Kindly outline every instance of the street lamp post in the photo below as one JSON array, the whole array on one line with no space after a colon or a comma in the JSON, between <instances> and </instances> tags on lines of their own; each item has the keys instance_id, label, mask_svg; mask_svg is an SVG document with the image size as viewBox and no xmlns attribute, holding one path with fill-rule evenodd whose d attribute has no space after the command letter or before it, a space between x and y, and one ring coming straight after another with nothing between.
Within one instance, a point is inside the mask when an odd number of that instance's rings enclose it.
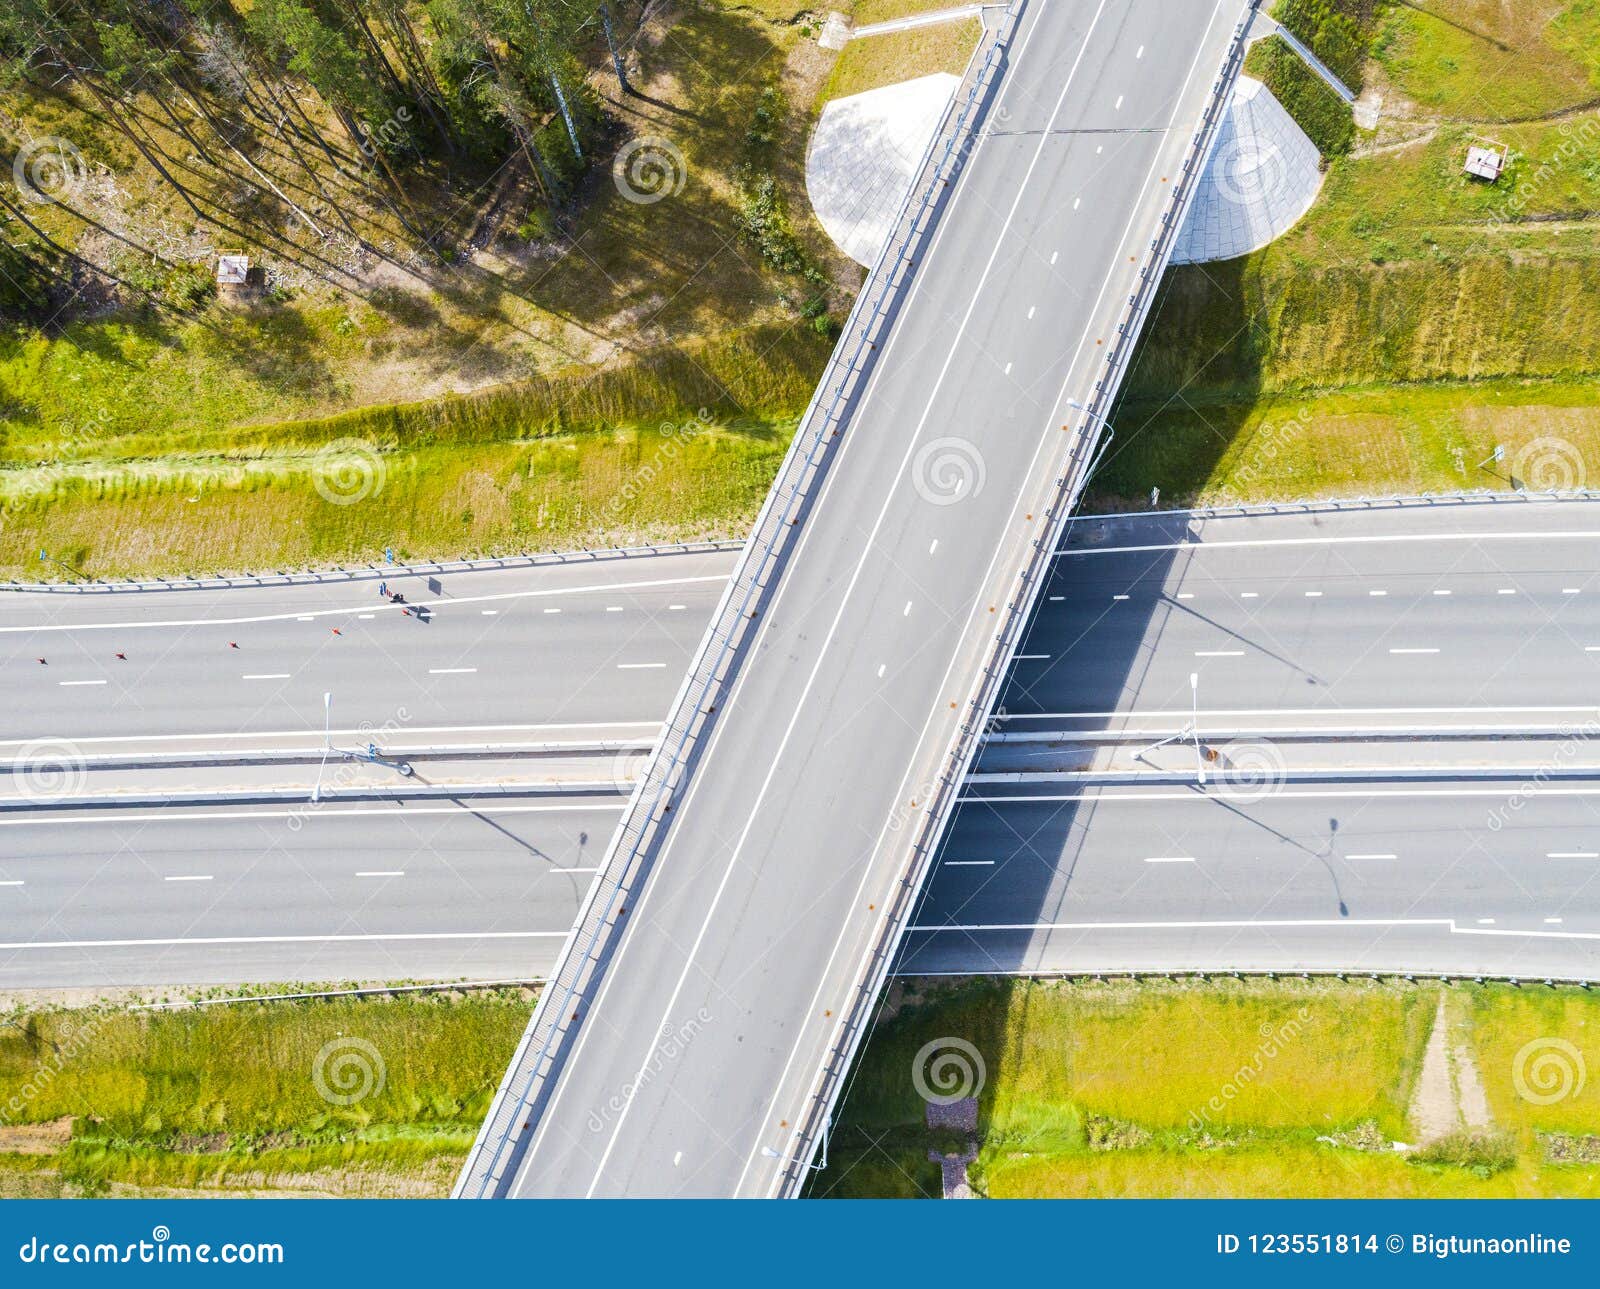
<instances>
[{"instance_id":1,"label":"street lamp post","mask_svg":"<svg viewBox=\"0 0 1600 1289\"><path fill-rule=\"evenodd\" d=\"M320 791L326 762L331 751L331 691L325 691L323 696L325 713L324 744L317 777L310 800L313 805L320 801Z\"/></svg>"},{"instance_id":2,"label":"street lamp post","mask_svg":"<svg viewBox=\"0 0 1600 1289\"><path fill-rule=\"evenodd\" d=\"M1109 421L1102 415L1093 411L1075 399L1068 398L1067 406L1097 421L1105 429L1105 437L1084 475L1085 484L1095 471L1114 437L1115 430Z\"/></svg>"},{"instance_id":3,"label":"street lamp post","mask_svg":"<svg viewBox=\"0 0 1600 1289\"><path fill-rule=\"evenodd\" d=\"M1197 782L1200 787L1204 787L1206 783L1206 775L1203 755L1198 735L1197 692L1198 686L1198 673L1191 672L1189 677L1191 689L1192 707L1192 717L1190 728L1194 744L1197 762Z\"/></svg>"},{"instance_id":4,"label":"street lamp post","mask_svg":"<svg viewBox=\"0 0 1600 1289\"><path fill-rule=\"evenodd\" d=\"M821 1160L817 1163L808 1163L803 1166L815 1171L822 1171L827 1168L829 1135L831 1131L831 1118L825 1122L821 1137ZM779 1152L768 1146L762 1146L760 1153L763 1157L781 1160L786 1159ZM799 1159L791 1159L786 1162L799 1163Z\"/></svg>"},{"instance_id":5,"label":"street lamp post","mask_svg":"<svg viewBox=\"0 0 1600 1289\"><path fill-rule=\"evenodd\" d=\"M1191 699L1191 721L1183 728L1134 753L1134 760L1150 764L1147 759L1149 754L1167 745L1185 740L1191 740L1195 749L1197 768L1197 785L1203 788L1206 784L1206 773L1202 745L1198 737L1198 714L1197 705L1198 673L1190 673Z\"/></svg>"}]
</instances>

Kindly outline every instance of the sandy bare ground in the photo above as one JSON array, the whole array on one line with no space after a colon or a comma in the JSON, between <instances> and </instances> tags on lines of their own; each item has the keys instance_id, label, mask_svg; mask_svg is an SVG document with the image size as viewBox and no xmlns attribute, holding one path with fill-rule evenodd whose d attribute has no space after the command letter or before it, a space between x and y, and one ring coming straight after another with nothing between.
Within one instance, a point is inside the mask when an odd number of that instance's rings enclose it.
<instances>
[{"instance_id":1,"label":"sandy bare ground","mask_svg":"<svg viewBox=\"0 0 1600 1289\"><path fill-rule=\"evenodd\" d=\"M1487 1130L1491 1123L1486 1096L1470 1047L1460 1026L1452 1027L1448 992L1441 990L1437 1010L1410 1108L1410 1117L1420 1145L1425 1145L1464 1128L1475 1131Z\"/></svg>"}]
</instances>

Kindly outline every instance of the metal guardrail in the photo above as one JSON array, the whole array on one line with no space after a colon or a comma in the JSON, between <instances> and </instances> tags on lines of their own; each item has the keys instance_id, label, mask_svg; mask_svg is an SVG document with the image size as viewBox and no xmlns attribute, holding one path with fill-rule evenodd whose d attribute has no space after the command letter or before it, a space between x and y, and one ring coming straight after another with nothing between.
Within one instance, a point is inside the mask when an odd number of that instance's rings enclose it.
<instances>
[{"instance_id":1,"label":"metal guardrail","mask_svg":"<svg viewBox=\"0 0 1600 1289\"><path fill-rule=\"evenodd\" d=\"M1335 979L1345 982L1361 980L1379 983L1385 980L1413 983L1419 980L1435 980L1443 984L1501 982L1520 988L1524 983L1537 983L1548 987L1571 986L1587 990L1600 982L1590 977L1536 974L1527 976L1492 973L1469 973L1383 967L1354 969L1309 968L1304 970L1256 968L1217 970L1178 970L1114 968L1095 971L1047 970L985 970L983 976L1103 983L1120 980L1135 982L1161 980L1172 982L1196 980L1203 982L1221 979L1263 978L1269 980L1290 980ZM905 980L923 979L970 978L971 972L912 971L894 974Z\"/></svg>"},{"instance_id":2,"label":"metal guardrail","mask_svg":"<svg viewBox=\"0 0 1600 1289\"><path fill-rule=\"evenodd\" d=\"M1095 457L1099 434L1163 272L1195 186L1209 160L1229 94L1243 62L1249 28L1263 0L1251 0L1244 18L1236 27L1230 49L1164 217L1141 274L1084 415L1084 429L1074 436L1063 475L1057 479L1057 496L1046 513L1043 536L1034 540L1028 562L1020 576L1020 591L1008 604L995 643L913 848L911 861L883 921L884 932L864 968L857 991L842 1019L836 1041L796 1136L778 1193L796 1195L809 1175L811 1159L824 1132L843 1078L868 1028L876 1000L903 938L912 904L920 893L929 863L970 765L1021 634Z\"/></svg>"},{"instance_id":3,"label":"metal guardrail","mask_svg":"<svg viewBox=\"0 0 1600 1289\"><path fill-rule=\"evenodd\" d=\"M1018 14L1013 6L1000 27L986 30L941 128L930 144L897 222L856 303L673 706L647 772L637 785L619 828L454 1189L456 1198L483 1198L499 1193L509 1184L549 1086L582 1019L589 988L599 981L622 929L628 896L648 873L678 792L684 787L769 592L801 528L804 513L873 370L884 333L894 319L916 265L915 251L923 244L966 157L971 130L995 84Z\"/></svg>"},{"instance_id":4,"label":"metal guardrail","mask_svg":"<svg viewBox=\"0 0 1600 1289\"><path fill-rule=\"evenodd\" d=\"M1207 785L1215 789L1211 799L1226 800L1227 789L1238 787L1251 794L1252 800L1269 798L1290 785L1365 783L1483 783L1509 785L1531 785L1546 782L1592 782L1600 779L1600 768L1593 766L1554 766L1548 764L1515 766L1385 766L1307 767L1276 769L1268 775L1236 775L1227 768L1208 768ZM962 784L964 798L998 804L1023 799L1021 793L1008 793L1003 789L1056 786L1067 788L1195 786L1195 771L1144 770L1064 771L995 771L967 777Z\"/></svg>"},{"instance_id":5,"label":"metal guardrail","mask_svg":"<svg viewBox=\"0 0 1600 1289\"><path fill-rule=\"evenodd\" d=\"M544 783L455 783L406 785L324 786L313 803L305 786L141 791L60 796L0 796L0 815L97 809L172 808L205 804L292 805L313 816L319 807L351 802L462 801L604 797L615 798L623 790L614 778Z\"/></svg>"},{"instance_id":6,"label":"metal guardrail","mask_svg":"<svg viewBox=\"0 0 1600 1289\"><path fill-rule=\"evenodd\" d=\"M112 594L140 592L217 590L253 587L283 587L420 575L471 572L584 563L591 564L653 556L727 552L743 549L745 542L727 540L594 549L402 564L378 564L292 572L142 580L31 583L11 581L0 583L0 592L74 594Z\"/></svg>"},{"instance_id":7,"label":"metal guardrail","mask_svg":"<svg viewBox=\"0 0 1600 1289\"><path fill-rule=\"evenodd\" d=\"M1580 503L1600 500L1600 490L1580 489L1547 491L1478 489L1448 493L1386 494L1348 498L1321 498L1203 506L1164 510L1093 512L1080 516L1080 520L1146 519L1166 517L1218 518L1247 517L1369 509L1411 510L1484 504L1524 504Z\"/></svg>"}]
</instances>

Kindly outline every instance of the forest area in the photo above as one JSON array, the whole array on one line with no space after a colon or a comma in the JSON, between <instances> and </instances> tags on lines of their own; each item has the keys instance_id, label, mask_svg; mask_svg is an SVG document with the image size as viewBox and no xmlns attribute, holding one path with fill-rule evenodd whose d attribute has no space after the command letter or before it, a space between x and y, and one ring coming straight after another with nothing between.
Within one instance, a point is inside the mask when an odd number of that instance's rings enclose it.
<instances>
[{"instance_id":1,"label":"forest area","mask_svg":"<svg viewBox=\"0 0 1600 1289\"><path fill-rule=\"evenodd\" d=\"M0 113L0 140L11 155L15 185L0 195L0 317L36 321L73 309L59 291L63 279L88 293L107 284L156 307L191 308L209 294L209 274L102 221L86 157L135 158L157 177L178 216L274 254L332 260L326 246L337 239L448 259L452 240L448 205L441 218L440 197L457 192L464 210L474 189L514 166L535 197L520 214L523 232L537 235L579 181L602 123L585 76L592 49L603 41L623 89L629 89L610 4L578 0L269 0L9 0L0 10L0 94L32 111ZM96 229L118 244L114 255L91 260L74 245L82 229Z\"/></svg>"}]
</instances>

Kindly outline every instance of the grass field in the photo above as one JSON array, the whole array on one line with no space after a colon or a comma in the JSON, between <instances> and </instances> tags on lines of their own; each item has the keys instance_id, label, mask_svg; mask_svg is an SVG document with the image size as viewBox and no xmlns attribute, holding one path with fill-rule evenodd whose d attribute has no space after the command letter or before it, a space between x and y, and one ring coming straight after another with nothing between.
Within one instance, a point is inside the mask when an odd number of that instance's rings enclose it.
<instances>
[{"instance_id":1,"label":"grass field","mask_svg":"<svg viewBox=\"0 0 1600 1289\"><path fill-rule=\"evenodd\" d=\"M828 101L918 77L941 72L959 74L964 70L981 35L981 25L975 18L877 35L849 42L839 56L819 96L818 108Z\"/></svg>"},{"instance_id":2,"label":"grass field","mask_svg":"<svg viewBox=\"0 0 1600 1289\"><path fill-rule=\"evenodd\" d=\"M444 1194L468 1147L529 1014L532 1000L520 990L506 990L455 997L429 996L216 1006L178 1011L77 1010L11 1014L0 1029L0 1193L95 1194L164 1189L283 1193ZM20 1125L51 1125L51 1132Z\"/></svg>"},{"instance_id":3,"label":"grass field","mask_svg":"<svg viewBox=\"0 0 1600 1289\"><path fill-rule=\"evenodd\" d=\"M1553 1198L1593 1198L1600 1194L1600 1170L1527 1165L1489 1178L1479 1178L1464 1170L1420 1166L1395 1156L1273 1140L1270 1144L1196 1153L1135 1151L1095 1156L1010 1157L987 1165L985 1193L992 1198Z\"/></svg>"},{"instance_id":4,"label":"grass field","mask_svg":"<svg viewBox=\"0 0 1600 1289\"><path fill-rule=\"evenodd\" d=\"M1118 436L1092 483L1092 504L1101 510L1140 505L1152 486L1160 487L1163 504L1231 505L1249 501L1453 492L1477 489L1570 489L1600 483L1600 387L1589 381L1500 381L1355 387L1324 394L1262 396L1247 402L1199 397L1122 406ZM1497 444L1505 449L1502 462L1490 460Z\"/></svg>"},{"instance_id":5,"label":"grass field","mask_svg":"<svg viewBox=\"0 0 1600 1289\"><path fill-rule=\"evenodd\" d=\"M1494 0L1432 0L1426 4L1389 5L1376 45L1377 58L1390 85L1417 104L1452 118L1486 122L1524 120L1556 113L1600 98L1600 5L1593 0L1519 0L1513 5Z\"/></svg>"},{"instance_id":6,"label":"grass field","mask_svg":"<svg viewBox=\"0 0 1600 1289\"><path fill-rule=\"evenodd\" d=\"M1600 1001L1581 991L1452 986L1449 996L1489 1098L1494 1130L1511 1134L1513 1155L1506 1169L1424 1162L1393 1149L1390 1142L1415 1140L1409 1109L1440 987L1364 981L1058 982L975 980L907 985L880 1021L855 1071L832 1136L829 1170L818 1178L813 1195L938 1195L938 1168L927 1152L961 1147L961 1133L925 1126L923 1088L978 1091L977 1155L968 1172L979 1192L993 1197L1186 1196L1333 1197L1600 1195L1600 1143L1582 1144L1600 1129L1600 1096L1586 1087L1539 1106L1519 1093L1513 1071L1522 1068L1524 1086L1549 1088L1523 1049L1553 1050L1575 1070L1600 1057ZM1584 1163L1556 1163L1548 1139L1535 1133L1560 1132ZM1575 1060L1553 1042L1574 1044Z\"/></svg>"},{"instance_id":7,"label":"grass field","mask_svg":"<svg viewBox=\"0 0 1600 1289\"><path fill-rule=\"evenodd\" d=\"M776 326L719 342L672 349L596 374L583 370L445 402L369 408L321 419L221 430L202 419L158 431L133 417L110 419L85 436L53 417L0 448L0 575L36 579L41 547L88 576L263 569L360 561L391 545L401 557L628 544L643 540L741 535L763 499L828 346L810 330Z\"/></svg>"},{"instance_id":8,"label":"grass field","mask_svg":"<svg viewBox=\"0 0 1600 1289\"><path fill-rule=\"evenodd\" d=\"M1349 151L1357 136L1351 108L1304 63L1292 49L1276 36L1251 46L1244 67L1245 74L1262 82L1316 146L1324 158L1343 156Z\"/></svg>"}]
</instances>

